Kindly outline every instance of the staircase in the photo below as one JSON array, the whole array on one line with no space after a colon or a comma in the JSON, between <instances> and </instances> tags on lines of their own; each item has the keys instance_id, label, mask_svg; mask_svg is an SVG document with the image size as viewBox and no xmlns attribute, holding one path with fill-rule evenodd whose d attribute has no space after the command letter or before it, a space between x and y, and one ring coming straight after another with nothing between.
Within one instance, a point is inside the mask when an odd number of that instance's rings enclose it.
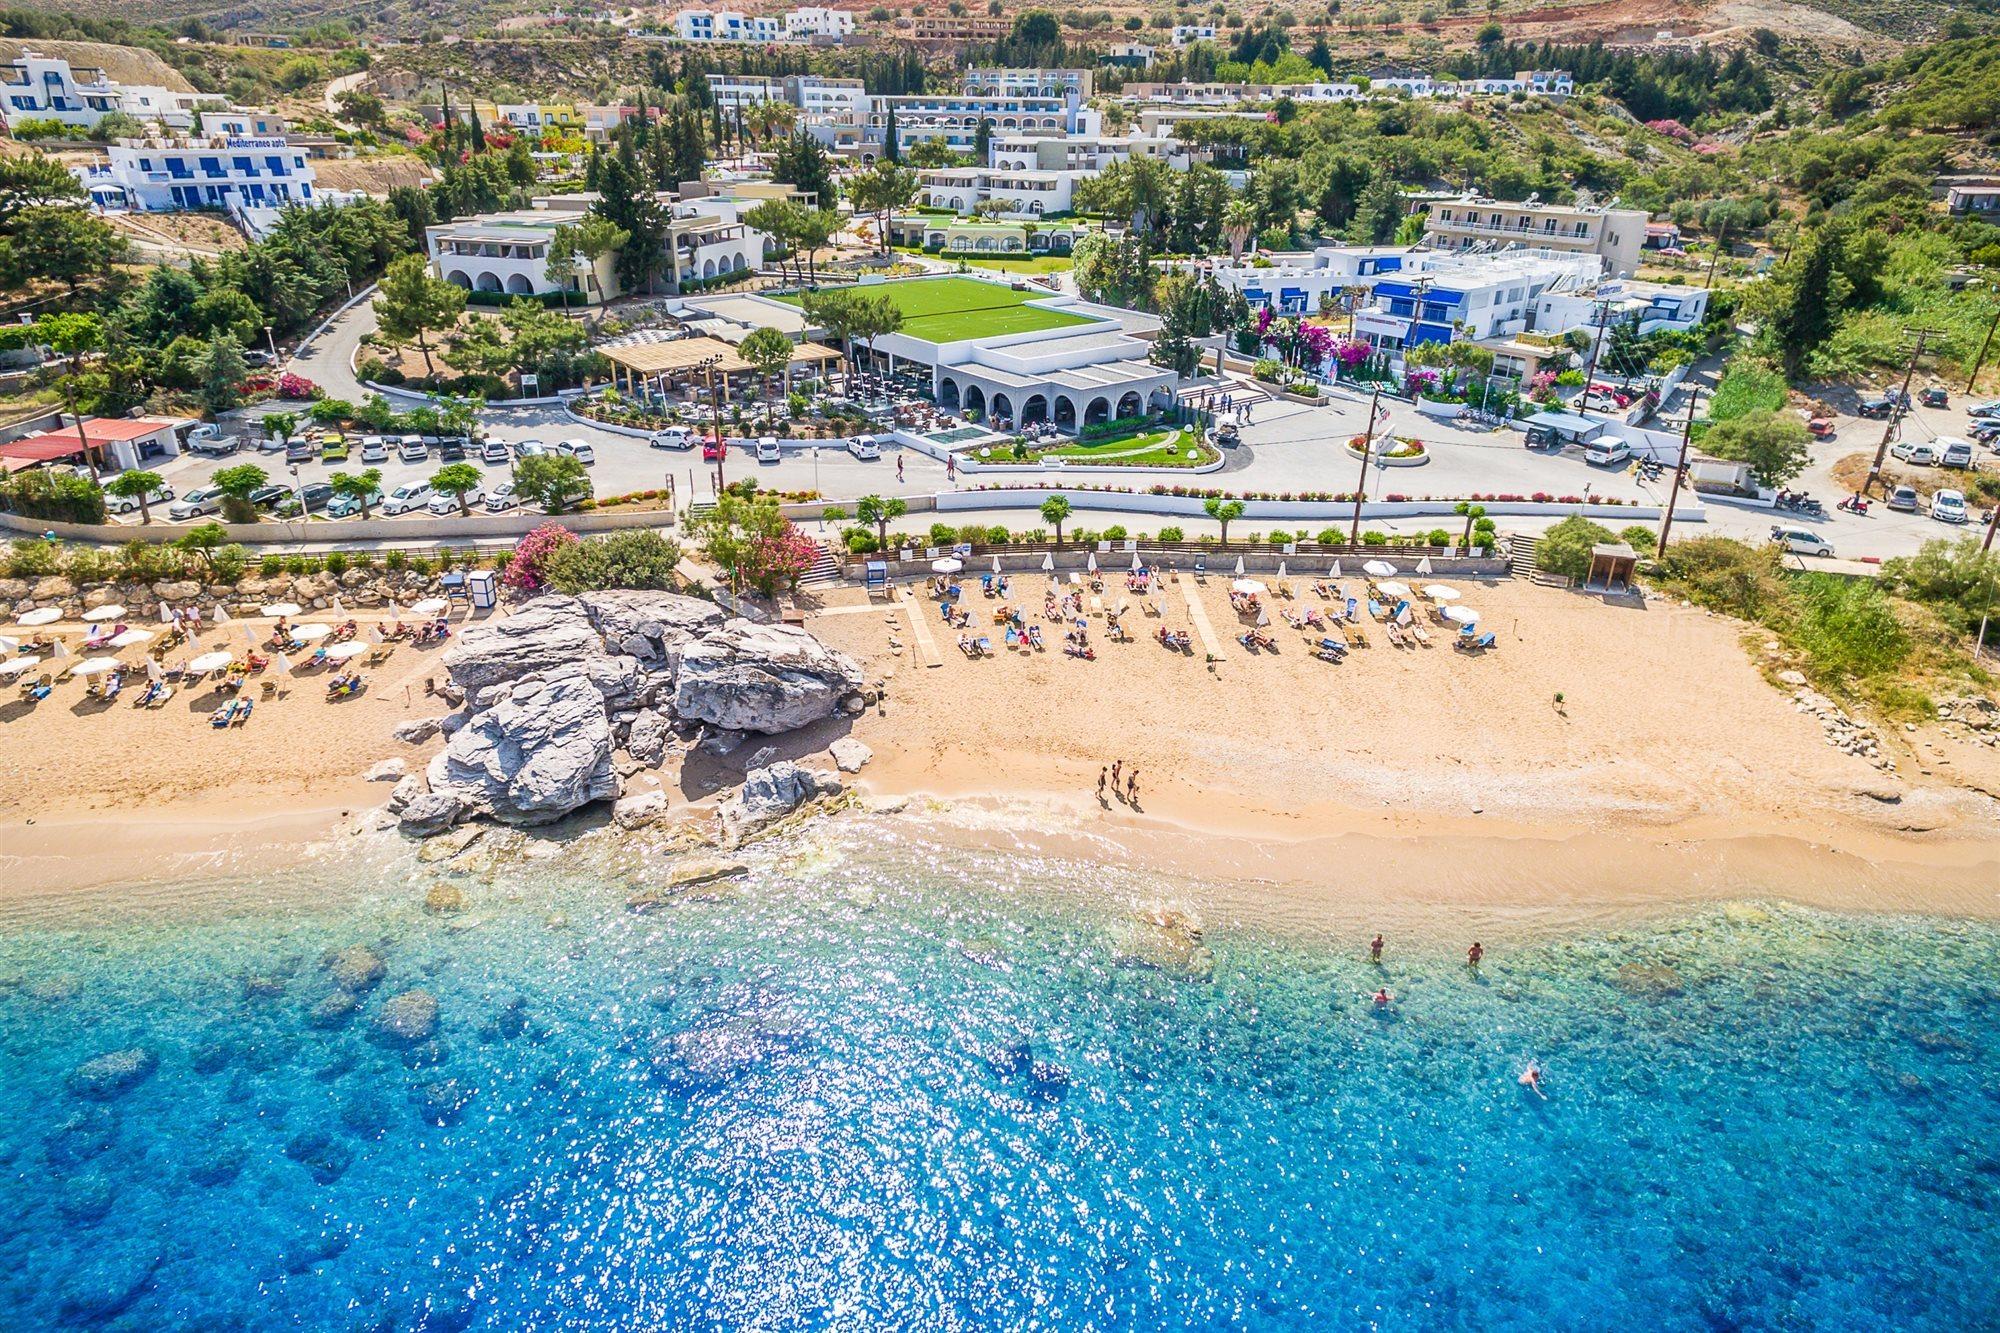
<instances>
[{"instance_id":1,"label":"staircase","mask_svg":"<svg viewBox=\"0 0 2000 1333\"><path fill-rule=\"evenodd\" d=\"M840 573L840 562L829 547L823 543L815 542L816 555L812 564L800 579L800 586L831 583L838 581Z\"/></svg>"},{"instance_id":2,"label":"staircase","mask_svg":"<svg viewBox=\"0 0 2000 1333\"><path fill-rule=\"evenodd\" d=\"M1515 534L1509 537L1509 549L1510 569L1513 577L1532 578L1537 572L1537 557L1540 537Z\"/></svg>"}]
</instances>

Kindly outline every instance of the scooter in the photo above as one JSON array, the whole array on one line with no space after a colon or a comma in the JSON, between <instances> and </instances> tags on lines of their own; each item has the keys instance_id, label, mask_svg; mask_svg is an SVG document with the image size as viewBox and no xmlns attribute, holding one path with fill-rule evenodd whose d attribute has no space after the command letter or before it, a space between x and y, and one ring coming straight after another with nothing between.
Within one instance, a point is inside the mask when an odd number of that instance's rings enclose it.
<instances>
[{"instance_id":1,"label":"scooter","mask_svg":"<svg viewBox=\"0 0 2000 1333\"><path fill-rule=\"evenodd\" d=\"M1854 494L1837 502L1836 508L1854 514L1864 516L1869 512L1870 502L1859 494Z\"/></svg>"}]
</instances>

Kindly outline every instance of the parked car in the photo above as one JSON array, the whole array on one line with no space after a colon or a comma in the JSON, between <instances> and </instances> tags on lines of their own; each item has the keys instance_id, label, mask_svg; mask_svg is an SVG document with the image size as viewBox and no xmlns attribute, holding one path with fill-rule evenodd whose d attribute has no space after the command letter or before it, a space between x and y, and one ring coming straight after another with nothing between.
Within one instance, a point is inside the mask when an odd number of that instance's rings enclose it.
<instances>
[{"instance_id":1,"label":"parked car","mask_svg":"<svg viewBox=\"0 0 2000 1333\"><path fill-rule=\"evenodd\" d=\"M481 446L480 457L482 462L487 464L506 465L510 460L510 452L506 442L489 439Z\"/></svg>"},{"instance_id":2,"label":"parked car","mask_svg":"<svg viewBox=\"0 0 2000 1333\"><path fill-rule=\"evenodd\" d=\"M594 450L588 442L574 438L561 441L555 446L555 453L560 456L574 457L586 466L594 465L595 459Z\"/></svg>"},{"instance_id":3,"label":"parked car","mask_svg":"<svg viewBox=\"0 0 2000 1333\"><path fill-rule=\"evenodd\" d=\"M326 511L328 516L338 518L359 515L364 508L358 496L342 495L334 498L329 504ZM378 488L367 495L367 506L372 510L382 505L384 497Z\"/></svg>"},{"instance_id":4,"label":"parked car","mask_svg":"<svg viewBox=\"0 0 2000 1333\"><path fill-rule=\"evenodd\" d=\"M1897 411L1898 406L1896 398L1886 394L1875 394L1860 400L1857 409L1860 416L1878 419L1886 419Z\"/></svg>"},{"instance_id":5,"label":"parked car","mask_svg":"<svg viewBox=\"0 0 2000 1333\"><path fill-rule=\"evenodd\" d=\"M650 447L663 449L684 450L691 449L696 441L693 432L686 426L670 426L650 436L648 442Z\"/></svg>"},{"instance_id":6,"label":"parked car","mask_svg":"<svg viewBox=\"0 0 2000 1333\"><path fill-rule=\"evenodd\" d=\"M138 497L105 494L105 507L109 512L118 513L134 512L140 509L140 503ZM145 497L147 506L162 506L175 499L175 492L171 484L163 483L160 487Z\"/></svg>"},{"instance_id":7,"label":"parked car","mask_svg":"<svg viewBox=\"0 0 2000 1333\"><path fill-rule=\"evenodd\" d=\"M1949 400L1948 392L1944 387L1933 385L1922 390L1919 395L1919 400L1924 406L1938 408L1947 407Z\"/></svg>"},{"instance_id":8,"label":"parked car","mask_svg":"<svg viewBox=\"0 0 2000 1333\"><path fill-rule=\"evenodd\" d=\"M1605 439L1601 438L1587 443L1584 449L1584 460L1588 465L1611 466L1624 463L1631 457L1632 451L1629 442L1617 438Z\"/></svg>"},{"instance_id":9,"label":"parked car","mask_svg":"<svg viewBox=\"0 0 2000 1333\"><path fill-rule=\"evenodd\" d=\"M426 506L429 513L439 516L450 516L460 513L460 502L457 496L447 493L440 492L434 494ZM466 493L464 499L467 506L482 505L485 499L483 488L476 488Z\"/></svg>"},{"instance_id":10,"label":"parked car","mask_svg":"<svg viewBox=\"0 0 2000 1333\"><path fill-rule=\"evenodd\" d=\"M723 459L726 452L726 445L718 440L704 440L701 447L702 458L704 462L715 462Z\"/></svg>"},{"instance_id":11,"label":"parked car","mask_svg":"<svg viewBox=\"0 0 2000 1333\"><path fill-rule=\"evenodd\" d=\"M498 484L491 492L487 493L484 503L488 513L503 513L518 508L521 502L520 497L513 482L509 481Z\"/></svg>"},{"instance_id":12,"label":"parked car","mask_svg":"<svg viewBox=\"0 0 2000 1333\"><path fill-rule=\"evenodd\" d=\"M265 350L249 349L242 353L244 364L250 368L264 368L275 364L275 359L271 353Z\"/></svg>"},{"instance_id":13,"label":"parked car","mask_svg":"<svg viewBox=\"0 0 2000 1333\"><path fill-rule=\"evenodd\" d=\"M1835 553L1832 545L1817 534L1805 528L1774 526L1771 530L1771 540L1781 545L1787 552L1812 556L1831 557Z\"/></svg>"},{"instance_id":14,"label":"parked car","mask_svg":"<svg viewBox=\"0 0 2000 1333\"><path fill-rule=\"evenodd\" d=\"M284 453L285 460L289 463L312 462L320 457L320 447L308 438L294 437L288 441Z\"/></svg>"},{"instance_id":15,"label":"parked car","mask_svg":"<svg viewBox=\"0 0 2000 1333\"><path fill-rule=\"evenodd\" d=\"M292 514L317 512L326 508L334 497L331 485L324 482L313 482L301 487L298 493L289 497L279 508L280 513Z\"/></svg>"},{"instance_id":16,"label":"parked car","mask_svg":"<svg viewBox=\"0 0 2000 1333\"><path fill-rule=\"evenodd\" d=\"M847 444L847 451L858 460L870 461L879 459L881 455L878 443L873 436L862 435L851 438Z\"/></svg>"},{"instance_id":17,"label":"parked car","mask_svg":"<svg viewBox=\"0 0 2000 1333\"><path fill-rule=\"evenodd\" d=\"M321 459L326 462L345 462L349 456L349 444L345 436L336 433L325 437L321 443Z\"/></svg>"},{"instance_id":18,"label":"parked car","mask_svg":"<svg viewBox=\"0 0 2000 1333\"><path fill-rule=\"evenodd\" d=\"M359 456L362 463L383 463L389 460L389 450L387 441L381 436L370 436L364 438L361 444Z\"/></svg>"},{"instance_id":19,"label":"parked car","mask_svg":"<svg viewBox=\"0 0 2000 1333\"><path fill-rule=\"evenodd\" d=\"M428 460L429 452L420 437L406 436L399 442L397 451L399 459L405 463L420 464Z\"/></svg>"},{"instance_id":20,"label":"parked car","mask_svg":"<svg viewBox=\"0 0 2000 1333\"><path fill-rule=\"evenodd\" d=\"M1963 494L1957 490L1943 489L1934 493L1931 500L1930 515L1934 520L1954 524L1965 524L1968 520L1968 511Z\"/></svg>"},{"instance_id":21,"label":"parked car","mask_svg":"<svg viewBox=\"0 0 2000 1333\"><path fill-rule=\"evenodd\" d=\"M1815 438L1823 440L1833 438L1837 430L1837 423L1834 418L1824 417L1813 417L1808 419L1807 426L1809 431Z\"/></svg>"},{"instance_id":22,"label":"parked car","mask_svg":"<svg viewBox=\"0 0 2000 1333\"><path fill-rule=\"evenodd\" d=\"M781 452L777 439L771 436L765 436L758 439L755 446L755 458L758 463L775 463L781 461Z\"/></svg>"},{"instance_id":23,"label":"parked car","mask_svg":"<svg viewBox=\"0 0 2000 1333\"><path fill-rule=\"evenodd\" d=\"M272 508L285 499L291 494L290 488L282 484L272 483L252 490L248 497L251 504L257 508Z\"/></svg>"},{"instance_id":24,"label":"parked car","mask_svg":"<svg viewBox=\"0 0 2000 1333\"><path fill-rule=\"evenodd\" d=\"M517 442L513 445L513 452L516 459L528 457L549 456L550 452L548 446L539 440L531 439Z\"/></svg>"},{"instance_id":25,"label":"parked car","mask_svg":"<svg viewBox=\"0 0 2000 1333\"><path fill-rule=\"evenodd\" d=\"M203 487L189 492L169 506L168 515L172 521L179 522L196 517L218 513L224 493L215 487Z\"/></svg>"},{"instance_id":26,"label":"parked car","mask_svg":"<svg viewBox=\"0 0 2000 1333\"><path fill-rule=\"evenodd\" d=\"M439 448L440 461L447 463L464 461L467 456L466 443L462 437L448 437L441 441Z\"/></svg>"},{"instance_id":27,"label":"parked car","mask_svg":"<svg viewBox=\"0 0 2000 1333\"><path fill-rule=\"evenodd\" d=\"M1937 464L1939 452L1936 446L1927 442L1901 441L1892 448L1892 456L1916 466L1933 466Z\"/></svg>"},{"instance_id":28,"label":"parked car","mask_svg":"<svg viewBox=\"0 0 2000 1333\"><path fill-rule=\"evenodd\" d=\"M423 508L430 502L433 492L429 484L423 481L401 485L387 495L382 504L382 511L385 515L394 516Z\"/></svg>"},{"instance_id":29,"label":"parked car","mask_svg":"<svg viewBox=\"0 0 2000 1333\"><path fill-rule=\"evenodd\" d=\"M1974 465L1974 447L1970 441L1949 437L1939 437L1932 442L1937 451L1937 465L1942 468L1969 469Z\"/></svg>"},{"instance_id":30,"label":"parked car","mask_svg":"<svg viewBox=\"0 0 2000 1333\"><path fill-rule=\"evenodd\" d=\"M1920 506L1920 496L1913 486L1906 485L1894 486L1888 495L1887 504L1891 510L1902 512L1916 512Z\"/></svg>"},{"instance_id":31,"label":"parked car","mask_svg":"<svg viewBox=\"0 0 2000 1333\"><path fill-rule=\"evenodd\" d=\"M1989 402L1975 405L1968 408L1968 415L1973 418L1991 420L2000 420L2000 399Z\"/></svg>"}]
</instances>

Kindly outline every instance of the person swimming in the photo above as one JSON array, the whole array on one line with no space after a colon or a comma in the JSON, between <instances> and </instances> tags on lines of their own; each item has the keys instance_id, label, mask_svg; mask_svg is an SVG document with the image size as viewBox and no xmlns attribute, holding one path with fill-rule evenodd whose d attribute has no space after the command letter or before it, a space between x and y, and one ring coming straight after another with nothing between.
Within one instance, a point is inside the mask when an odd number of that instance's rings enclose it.
<instances>
[{"instance_id":1,"label":"person swimming","mask_svg":"<svg viewBox=\"0 0 2000 1333\"><path fill-rule=\"evenodd\" d=\"M1375 1007L1379 1010L1387 1009L1391 1004L1393 998L1384 986L1372 996Z\"/></svg>"},{"instance_id":2,"label":"person swimming","mask_svg":"<svg viewBox=\"0 0 2000 1333\"><path fill-rule=\"evenodd\" d=\"M1519 1083L1544 1100L1548 1100L1542 1086L1542 1073L1538 1062L1531 1060L1519 1077Z\"/></svg>"}]
</instances>

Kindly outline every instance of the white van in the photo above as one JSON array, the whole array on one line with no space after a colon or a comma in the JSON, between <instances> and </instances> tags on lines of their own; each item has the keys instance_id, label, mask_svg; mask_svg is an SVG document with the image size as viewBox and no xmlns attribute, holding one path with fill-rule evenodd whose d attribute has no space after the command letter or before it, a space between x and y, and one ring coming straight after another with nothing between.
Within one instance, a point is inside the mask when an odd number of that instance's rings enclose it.
<instances>
[{"instance_id":1,"label":"white van","mask_svg":"<svg viewBox=\"0 0 2000 1333\"><path fill-rule=\"evenodd\" d=\"M1968 469L1973 465L1974 448L1970 441L1953 437L1939 437L1931 443L1938 450L1937 465L1942 468L1955 469Z\"/></svg>"},{"instance_id":2,"label":"white van","mask_svg":"<svg viewBox=\"0 0 2000 1333\"><path fill-rule=\"evenodd\" d=\"M392 516L421 509L427 505L433 495L432 487L428 483L418 482L397 487L383 500L382 513Z\"/></svg>"},{"instance_id":3,"label":"white van","mask_svg":"<svg viewBox=\"0 0 2000 1333\"><path fill-rule=\"evenodd\" d=\"M1615 438L1601 438L1587 443L1584 448L1584 461L1588 464L1600 466L1610 466L1623 463L1631 457L1632 449L1628 442Z\"/></svg>"}]
</instances>

